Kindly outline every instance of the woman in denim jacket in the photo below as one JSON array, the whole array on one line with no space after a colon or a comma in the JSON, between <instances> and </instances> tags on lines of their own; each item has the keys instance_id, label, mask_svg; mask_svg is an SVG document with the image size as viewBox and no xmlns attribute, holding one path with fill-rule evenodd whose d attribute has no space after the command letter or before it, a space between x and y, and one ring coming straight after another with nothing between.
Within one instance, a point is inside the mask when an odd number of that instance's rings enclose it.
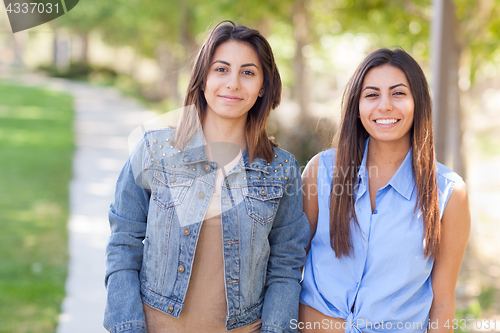
<instances>
[{"instance_id":1,"label":"woman in denim jacket","mask_svg":"<svg viewBox=\"0 0 500 333\"><path fill-rule=\"evenodd\" d=\"M136 146L119 177L114 201L108 211L112 234L108 242L106 284L108 295L104 325L110 332L226 332L295 332L290 323L297 319L301 272L310 231L307 219L302 210L300 169L293 155L279 148L268 138L265 126L270 113L280 103L281 81L270 46L258 31L225 21L213 29L198 54L188 88L178 127L147 131Z\"/></svg>"}]
</instances>

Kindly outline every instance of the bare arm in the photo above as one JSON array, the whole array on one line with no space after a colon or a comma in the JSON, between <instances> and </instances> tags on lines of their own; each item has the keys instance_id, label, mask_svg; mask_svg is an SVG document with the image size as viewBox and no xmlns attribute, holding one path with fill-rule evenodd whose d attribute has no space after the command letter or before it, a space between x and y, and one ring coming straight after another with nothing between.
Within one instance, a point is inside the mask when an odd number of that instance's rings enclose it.
<instances>
[{"instance_id":1,"label":"bare arm","mask_svg":"<svg viewBox=\"0 0 500 333\"><path fill-rule=\"evenodd\" d=\"M317 154L310 160L305 169L302 175L303 191L303 209L308 219L310 225L311 233L309 244L306 248L307 254L310 248L311 241L314 236L316 230L318 217L318 193L317 176L319 165L320 156L321 155Z\"/></svg>"},{"instance_id":2,"label":"bare arm","mask_svg":"<svg viewBox=\"0 0 500 333\"><path fill-rule=\"evenodd\" d=\"M470 232L470 215L468 198L465 183L456 183L444 212L442 219L442 235L439 255L436 257L432 273L432 285L434 296L430 312L430 323L434 324L433 328L428 331L433 333L453 331L452 327L455 313L455 288L461 265L465 252ZM448 322L449 327L443 327Z\"/></svg>"}]
</instances>

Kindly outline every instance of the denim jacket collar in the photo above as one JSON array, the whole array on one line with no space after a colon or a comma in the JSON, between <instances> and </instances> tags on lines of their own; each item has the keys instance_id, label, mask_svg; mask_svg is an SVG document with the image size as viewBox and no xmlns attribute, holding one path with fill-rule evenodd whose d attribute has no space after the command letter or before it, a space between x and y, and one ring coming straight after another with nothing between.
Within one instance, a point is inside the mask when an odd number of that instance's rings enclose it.
<instances>
[{"instance_id":1,"label":"denim jacket collar","mask_svg":"<svg viewBox=\"0 0 500 333\"><path fill-rule=\"evenodd\" d=\"M184 154L182 162L186 164L199 163L197 162L207 161L207 158L205 154L204 144L204 140L202 131L200 130L194 135L192 139L187 145L184 149Z\"/></svg>"},{"instance_id":2,"label":"denim jacket collar","mask_svg":"<svg viewBox=\"0 0 500 333\"><path fill-rule=\"evenodd\" d=\"M264 158L255 157L252 163L250 163L250 159L249 155L248 150L246 147L243 153L243 157L240 161L240 166L244 167L245 169L250 170L262 172L266 174L270 174L269 167L267 162ZM244 164L245 165L241 165L242 160Z\"/></svg>"},{"instance_id":3,"label":"denim jacket collar","mask_svg":"<svg viewBox=\"0 0 500 333\"><path fill-rule=\"evenodd\" d=\"M186 164L198 163L199 162L208 161L205 152L203 132L201 130L194 135L192 140L187 144L184 150L184 154L182 162ZM251 164L249 155L247 147L243 150L242 158L239 162L234 171L236 172L242 169L264 172L266 174L270 174L267 161L264 159L256 157Z\"/></svg>"}]
</instances>

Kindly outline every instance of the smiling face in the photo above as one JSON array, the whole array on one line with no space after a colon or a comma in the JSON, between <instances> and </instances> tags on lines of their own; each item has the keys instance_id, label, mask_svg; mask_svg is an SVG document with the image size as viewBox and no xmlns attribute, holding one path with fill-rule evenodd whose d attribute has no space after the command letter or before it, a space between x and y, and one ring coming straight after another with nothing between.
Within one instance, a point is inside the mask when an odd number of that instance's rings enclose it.
<instances>
[{"instance_id":1,"label":"smiling face","mask_svg":"<svg viewBox=\"0 0 500 333\"><path fill-rule=\"evenodd\" d=\"M388 65L384 65L371 69L365 76L362 87L359 103L359 116L362 123L372 140L395 143L399 142L406 145L410 145L410 131L413 125L414 109L414 102L408 81L403 71L398 68Z\"/></svg>"},{"instance_id":2,"label":"smiling face","mask_svg":"<svg viewBox=\"0 0 500 333\"><path fill-rule=\"evenodd\" d=\"M230 40L218 46L211 60L206 80L204 91L205 98L207 102L207 117L214 119L233 120L237 122L246 122L247 113L255 103L263 87L264 75L257 53L246 43Z\"/></svg>"}]
</instances>

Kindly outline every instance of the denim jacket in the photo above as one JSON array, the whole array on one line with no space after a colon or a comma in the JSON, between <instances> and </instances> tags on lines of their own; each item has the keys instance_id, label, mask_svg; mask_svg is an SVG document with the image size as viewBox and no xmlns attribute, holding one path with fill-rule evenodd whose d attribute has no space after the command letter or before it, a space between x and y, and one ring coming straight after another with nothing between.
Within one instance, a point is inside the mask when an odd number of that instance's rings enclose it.
<instances>
[{"instance_id":1,"label":"denim jacket","mask_svg":"<svg viewBox=\"0 0 500 333\"><path fill-rule=\"evenodd\" d=\"M105 282L108 292L104 326L111 332L146 332L142 302L176 318L181 315L191 273L196 246L202 223L214 190L217 167L216 162L208 162L204 152L202 134L197 135L182 151L171 145L174 130L168 128L146 132L127 161L117 182L114 202L110 205L109 216L111 232L107 247L107 266ZM297 318L301 275L300 268L305 262L305 248L309 239L309 225L302 208L300 168L293 155L276 147L274 158L270 163L257 157L251 164L246 149L235 167L224 176L221 191L221 212L225 285L227 306L226 329L231 330L251 323L261 317L262 323L261 332L296 332L289 323Z\"/></svg>"}]
</instances>

